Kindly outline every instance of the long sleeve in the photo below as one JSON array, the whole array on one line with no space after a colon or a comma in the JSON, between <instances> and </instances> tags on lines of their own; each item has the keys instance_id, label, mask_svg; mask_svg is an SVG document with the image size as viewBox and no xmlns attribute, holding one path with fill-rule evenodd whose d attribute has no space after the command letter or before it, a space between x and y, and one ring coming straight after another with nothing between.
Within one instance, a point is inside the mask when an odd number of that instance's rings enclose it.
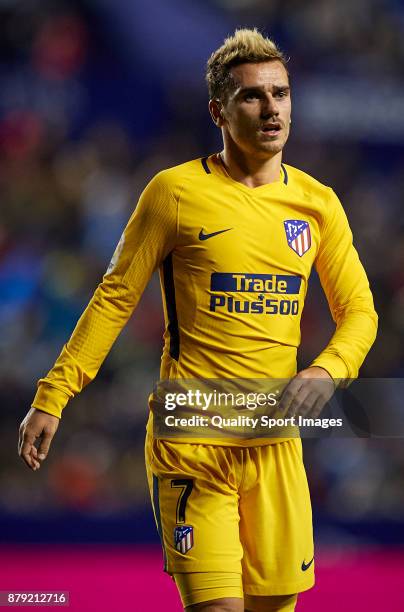
<instances>
[{"instance_id":1,"label":"long sleeve","mask_svg":"<svg viewBox=\"0 0 404 612\"><path fill-rule=\"evenodd\" d=\"M315 264L336 326L336 330L329 343L311 365L323 367L335 379L352 379L357 377L359 369L375 339L377 330L377 318L367 277L356 250L352 243L352 234L343 207L331 188L327 209L328 213Z\"/></svg>"},{"instance_id":2,"label":"long sleeve","mask_svg":"<svg viewBox=\"0 0 404 612\"><path fill-rule=\"evenodd\" d=\"M160 264L175 246L177 235L177 199L167 183L164 173L159 173L149 184L141 195L139 202L126 227L118 244L106 273L78 322L69 340L62 350L53 367L46 376L38 381L38 387L32 406L59 417L68 400L82 390L96 375L102 363L137 304L153 272Z\"/></svg>"}]
</instances>

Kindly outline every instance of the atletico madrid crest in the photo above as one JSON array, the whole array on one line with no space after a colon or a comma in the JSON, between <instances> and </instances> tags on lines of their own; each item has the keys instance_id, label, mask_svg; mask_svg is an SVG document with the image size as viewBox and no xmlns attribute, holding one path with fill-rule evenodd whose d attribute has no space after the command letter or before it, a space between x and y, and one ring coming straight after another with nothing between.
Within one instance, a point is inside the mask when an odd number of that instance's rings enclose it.
<instances>
[{"instance_id":1,"label":"atletico madrid crest","mask_svg":"<svg viewBox=\"0 0 404 612\"><path fill-rule=\"evenodd\" d=\"M176 550L184 554L190 550L193 546L194 542L193 535L193 527L188 525L184 525L175 527L174 532L174 542Z\"/></svg>"},{"instance_id":2,"label":"atletico madrid crest","mask_svg":"<svg viewBox=\"0 0 404 612\"><path fill-rule=\"evenodd\" d=\"M309 222L302 220L285 220L284 224L288 245L301 257L311 248L311 236Z\"/></svg>"}]
</instances>

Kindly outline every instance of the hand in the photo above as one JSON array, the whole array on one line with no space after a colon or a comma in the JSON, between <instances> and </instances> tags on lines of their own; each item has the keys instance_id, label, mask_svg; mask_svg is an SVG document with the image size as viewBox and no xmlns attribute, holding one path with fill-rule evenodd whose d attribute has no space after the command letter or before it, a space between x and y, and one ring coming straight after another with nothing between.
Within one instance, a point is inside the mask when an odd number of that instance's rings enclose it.
<instances>
[{"instance_id":1,"label":"hand","mask_svg":"<svg viewBox=\"0 0 404 612\"><path fill-rule=\"evenodd\" d=\"M40 468L41 463L47 456L52 439L58 427L60 418L37 409L31 408L20 425L19 432L18 452L20 456L29 468L34 471ZM40 444L38 450L35 445L36 438L40 438Z\"/></svg>"},{"instance_id":2,"label":"hand","mask_svg":"<svg viewBox=\"0 0 404 612\"><path fill-rule=\"evenodd\" d=\"M320 367L312 366L299 372L288 384L285 388L282 394L279 405L279 410L284 417L292 417L298 414L302 416L315 418L319 416L324 406L331 398L334 393L336 386L333 379L326 370Z\"/></svg>"}]
</instances>

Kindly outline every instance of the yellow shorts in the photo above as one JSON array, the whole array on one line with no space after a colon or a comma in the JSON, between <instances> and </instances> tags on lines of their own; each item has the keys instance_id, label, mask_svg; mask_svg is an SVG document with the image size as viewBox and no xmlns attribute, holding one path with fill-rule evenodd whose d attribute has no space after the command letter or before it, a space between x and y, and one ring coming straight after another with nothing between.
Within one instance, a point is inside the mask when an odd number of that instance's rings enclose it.
<instances>
[{"instance_id":1,"label":"yellow shorts","mask_svg":"<svg viewBox=\"0 0 404 612\"><path fill-rule=\"evenodd\" d=\"M311 503L302 456L301 440L297 438L278 443L252 447L238 447L184 443L154 439L148 434L146 438L146 466L155 518L162 542L165 561L165 570L170 574L180 573L227 572L241 575L244 595L283 595L297 593L311 588L314 583L314 562Z\"/></svg>"}]
</instances>

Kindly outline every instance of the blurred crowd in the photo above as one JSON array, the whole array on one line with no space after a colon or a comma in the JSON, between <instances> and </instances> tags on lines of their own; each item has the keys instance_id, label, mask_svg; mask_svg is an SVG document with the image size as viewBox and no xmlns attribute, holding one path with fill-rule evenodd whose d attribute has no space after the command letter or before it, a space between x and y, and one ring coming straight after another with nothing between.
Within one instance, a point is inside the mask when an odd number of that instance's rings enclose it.
<instances>
[{"instance_id":1,"label":"blurred crowd","mask_svg":"<svg viewBox=\"0 0 404 612\"><path fill-rule=\"evenodd\" d=\"M192 66L177 66L177 54L172 60L172 75L162 77L152 60L160 43L160 56L169 70L170 53L161 32L166 24L157 22L151 57L140 34L126 39L118 9L131 22L133 7L118 2L115 10L97 2L22 2L11 0L0 5L0 396L2 416L0 435L0 511L18 516L54 509L110 514L148 507L148 494L144 472L143 445L148 395L158 377L163 325L159 281L154 276L137 309L101 369L96 381L67 407L46 466L33 475L17 459L17 430L35 392L35 382L49 370L107 267L111 254L145 184L160 169L219 150L221 139L209 119L203 75L205 57ZM275 38L291 57L292 88L298 118L283 160L302 169L334 188L345 206L360 255L368 273L380 319L379 337L360 374L366 377L401 377L404 373L404 283L403 142L395 135L403 128L390 112L401 94L400 81L404 53L404 8L400 0L315 0L311 2L247 0L193 0L202 20L192 24L196 31L215 17L221 38L205 33L211 51L238 25L257 25ZM315 507L330 518L358 521L371 516L388 521L403 519L404 454L401 440L360 439L306 441L306 461ZM307 365L327 342L334 328L318 281L314 274L303 318L300 366ZM364 87L345 87L350 94L348 107L325 106L327 130L311 110L331 83L346 83L348 77ZM171 41L175 40L176 15L188 11L183 0L155 0L156 7L172 8ZM358 129L354 117L367 112L370 119ZM330 133L335 115L341 123ZM367 93L374 103L369 111Z\"/></svg>"}]
</instances>

